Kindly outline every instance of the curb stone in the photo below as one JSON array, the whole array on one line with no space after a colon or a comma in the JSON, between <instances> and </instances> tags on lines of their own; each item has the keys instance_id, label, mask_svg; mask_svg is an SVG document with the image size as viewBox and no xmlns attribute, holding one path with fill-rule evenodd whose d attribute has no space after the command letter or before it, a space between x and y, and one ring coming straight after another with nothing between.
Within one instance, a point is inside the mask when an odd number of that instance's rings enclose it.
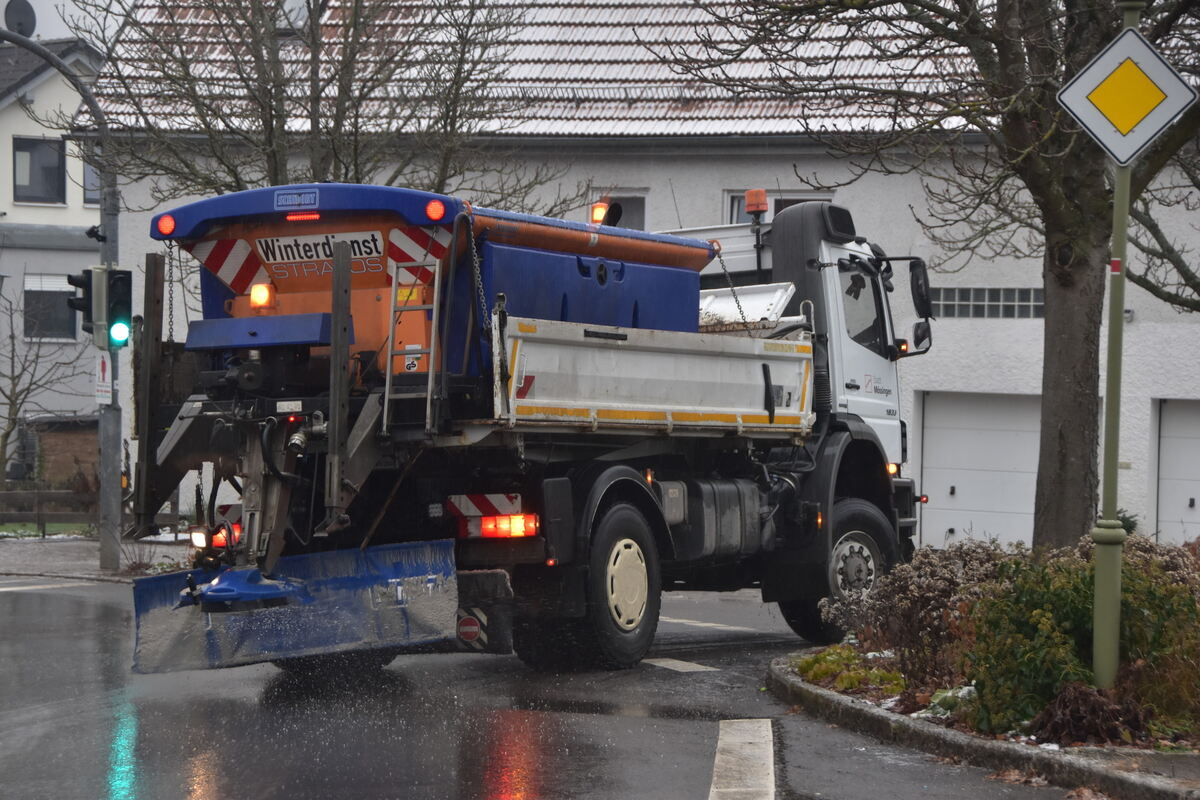
<instances>
[{"instance_id":1,"label":"curb stone","mask_svg":"<svg viewBox=\"0 0 1200 800\"><path fill-rule=\"evenodd\" d=\"M132 578L110 576L71 574L65 573L0 571L0 576L17 577L37 577L54 578L92 582L102 582L124 584L132 584Z\"/></svg>"},{"instance_id":2,"label":"curb stone","mask_svg":"<svg viewBox=\"0 0 1200 800\"><path fill-rule=\"evenodd\" d=\"M789 666L790 656L771 660L766 683L773 694L821 719L884 741L916 748L937 756L955 758L971 765L999 770L1013 769L1040 774L1054 785L1066 788L1085 786L1121 800L1200 800L1200 789L1188 788L1162 776L1127 772L1103 766L1083 757L1006 741L983 739L932 723L887 711L872 704L806 683L793 673Z\"/></svg>"}]
</instances>

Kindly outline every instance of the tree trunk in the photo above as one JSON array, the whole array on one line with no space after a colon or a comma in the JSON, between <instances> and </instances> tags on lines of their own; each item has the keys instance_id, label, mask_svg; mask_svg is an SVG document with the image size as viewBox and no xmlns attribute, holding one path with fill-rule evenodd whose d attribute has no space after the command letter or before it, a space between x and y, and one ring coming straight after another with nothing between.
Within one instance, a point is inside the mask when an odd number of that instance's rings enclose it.
<instances>
[{"instance_id":1,"label":"tree trunk","mask_svg":"<svg viewBox=\"0 0 1200 800\"><path fill-rule=\"evenodd\" d=\"M1035 550L1074 545L1092 526L1096 518L1098 482L1097 453L1100 426L1099 369L1100 328L1109 252L1109 224L1081 225L1073 232L1047 230L1047 253L1045 257L1045 322L1040 441L1033 541Z\"/></svg>"}]
</instances>

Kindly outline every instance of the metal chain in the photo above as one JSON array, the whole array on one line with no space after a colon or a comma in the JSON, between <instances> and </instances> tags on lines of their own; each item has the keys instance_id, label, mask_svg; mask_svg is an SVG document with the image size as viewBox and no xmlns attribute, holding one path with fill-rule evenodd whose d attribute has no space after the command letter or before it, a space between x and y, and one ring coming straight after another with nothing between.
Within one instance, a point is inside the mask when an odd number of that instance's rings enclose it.
<instances>
[{"instance_id":1,"label":"metal chain","mask_svg":"<svg viewBox=\"0 0 1200 800\"><path fill-rule=\"evenodd\" d=\"M167 240L167 274L166 278L168 295L167 343L174 343L174 299L175 295L174 272L175 261L177 257L174 241Z\"/></svg>"},{"instance_id":2,"label":"metal chain","mask_svg":"<svg viewBox=\"0 0 1200 800\"><path fill-rule=\"evenodd\" d=\"M725 276L732 295L748 336L754 337L754 333L751 329L743 308L738 297L736 289L733 283L731 275L723 258L722 253L718 250L716 254L720 265Z\"/></svg>"},{"instance_id":3,"label":"metal chain","mask_svg":"<svg viewBox=\"0 0 1200 800\"><path fill-rule=\"evenodd\" d=\"M472 261L473 271L472 275L479 302L481 329L490 333L491 327L491 322L487 307L487 303L482 284L480 261L473 233L473 218L469 218L470 226L467 233Z\"/></svg>"}]
</instances>

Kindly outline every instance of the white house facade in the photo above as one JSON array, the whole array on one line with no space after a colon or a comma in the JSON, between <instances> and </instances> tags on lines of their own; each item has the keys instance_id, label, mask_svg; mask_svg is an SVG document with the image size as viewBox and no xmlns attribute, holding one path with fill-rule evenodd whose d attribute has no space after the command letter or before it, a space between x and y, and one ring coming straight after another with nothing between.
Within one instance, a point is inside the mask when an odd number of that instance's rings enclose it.
<instances>
[{"instance_id":1,"label":"white house facade","mask_svg":"<svg viewBox=\"0 0 1200 800\"><path fill-rule=\"evenodd\" d=\"M0 380L26 380L53 362L77 358L80 366L50 374L63 378L32 394L21 410L22 417L95 415L96 409L90 368L82 362L91 358L76 314L67 309L66 300L76 292L67 282L68 276L99 263L98 241L87 234L99 221L99 184L94 172L76 157L62 130L48 129L30 116L29 112L45 118L57 113L73 114L80 104L79 96L56 70L35 55L12 45L0 45L0 170L0 294L7 314L12 314L14 337L3 346L24 355L25 363L14 376L11 361L0 367ZM98 69L94 51L70 38L40 42L83 75ZM33 465L34 454L9 452L27 467Z\"/></svg>"}]
</instances>

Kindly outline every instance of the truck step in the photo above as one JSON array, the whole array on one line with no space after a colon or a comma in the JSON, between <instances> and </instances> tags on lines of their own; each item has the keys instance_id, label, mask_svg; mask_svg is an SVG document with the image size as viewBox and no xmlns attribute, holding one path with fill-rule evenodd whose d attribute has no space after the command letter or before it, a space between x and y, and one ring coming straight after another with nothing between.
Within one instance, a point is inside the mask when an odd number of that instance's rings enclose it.
<instances>
[{"instance_id":1,"label":"truck step","mask_svg":"<svg viewBox=\"0 0 1200 800\"><path fill-rule=\"evenodd\" d=\"M431 310L435 307L431 304L407 305L402 304L394 306L394 311L397 312L413 311L418 310Z\"/></svg>"},{"instance_id":2,"label":"truck step","mask_svg":"<svg viewBox=\"0 0 1200 800\"><path fill-rule=\"evenodd\" d=\"M393 357L397 357L409 355L426 355L430 353L430 348L412 348L414 349L396 350L389 351Z\"/></svg>"}]
</instances>

